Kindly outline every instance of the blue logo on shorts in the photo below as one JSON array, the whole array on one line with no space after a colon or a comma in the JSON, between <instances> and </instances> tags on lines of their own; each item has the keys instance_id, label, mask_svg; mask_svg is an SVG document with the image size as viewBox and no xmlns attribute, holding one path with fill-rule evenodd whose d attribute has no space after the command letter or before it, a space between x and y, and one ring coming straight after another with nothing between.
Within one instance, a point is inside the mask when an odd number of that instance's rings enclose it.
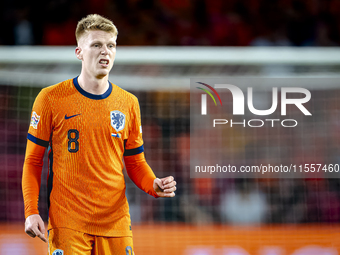
<instances>
[{"instance_id":1,"label":"blue logo on shorts","mask_svg":"<svg viewBox=\"0 0 340 255\"><path fill-rule=\"evenodd\" d=\"M54 255L63 255L64 254L63 250L58 249L56 250L51 254Z\"/></svg>"}]
</instances>

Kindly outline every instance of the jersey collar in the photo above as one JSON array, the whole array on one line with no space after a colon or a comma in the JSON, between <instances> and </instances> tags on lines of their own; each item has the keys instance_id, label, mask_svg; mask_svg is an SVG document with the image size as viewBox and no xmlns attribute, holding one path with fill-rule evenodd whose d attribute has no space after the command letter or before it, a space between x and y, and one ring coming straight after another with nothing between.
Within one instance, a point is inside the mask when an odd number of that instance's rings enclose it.
<instances>
[{"instance_id":1,"label":"jersey collar","mask_svg":"<svg viewBox=\"0 0 340 255\"><path fill-rule=\"evenodd\" d=\"M111 93L112 91L112 85L109 81L109 87L107 91L103 94L99 95L92 94L88 92L87 92L83 89L80 86L77 79L78 79L78 76L73 79L73 83L75 87L80 93L86 97L90 98L91 99L98 100L107 98Z\"/></svg>"}]
</instances>

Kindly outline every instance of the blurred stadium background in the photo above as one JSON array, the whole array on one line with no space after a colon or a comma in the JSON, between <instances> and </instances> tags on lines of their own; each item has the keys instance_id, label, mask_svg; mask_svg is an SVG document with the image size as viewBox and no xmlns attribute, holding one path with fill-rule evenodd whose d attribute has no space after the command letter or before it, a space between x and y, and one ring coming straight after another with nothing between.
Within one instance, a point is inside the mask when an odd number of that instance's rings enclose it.
<instances>
[{"instance_id":1,"label":"blurred stadium background","mask_svg":"<svg viewBox=\"0 0 340 255\"><path fill-rule=\"evenodd\" d=\"M136 254L170 254L203 255L217 254L232 255L340 255L340 179L189 179L190 135L190 101L189 90L190 78L242 76L263 77L339 77L340 65L340 0L253 0L249 1L197 0L154 1L150 0L113 1L107 0L59 1L1 1L0 6L0 18L3 28L0 38L0 168L0 254L46 254L47 246L39 240L29 238L24 232L24 215L21 188L21 175L32 104L41 88L78 75L81 63L74 57L74 32L77 21L88 13L99 13L113 20L119 31L116 61L109 80L139 97L142 114L143 133L147 161L158 176L173 175L179 183L175 199L154 199L145 194L126 178ZM283 161L291 163L340 163L340 101L340 85L320 84L320 86L308 88L312 94L313 122L300 134L275 130L260 132L232 132L235 147L229 148L235 161L241 164L262 155L270 157L273 163L279 164ZM47 168L44 167L39 207L43 219L47 222L46 187ZM269 147L267 140L275 140L279 147Z\"/></svg>"}]
</instances>

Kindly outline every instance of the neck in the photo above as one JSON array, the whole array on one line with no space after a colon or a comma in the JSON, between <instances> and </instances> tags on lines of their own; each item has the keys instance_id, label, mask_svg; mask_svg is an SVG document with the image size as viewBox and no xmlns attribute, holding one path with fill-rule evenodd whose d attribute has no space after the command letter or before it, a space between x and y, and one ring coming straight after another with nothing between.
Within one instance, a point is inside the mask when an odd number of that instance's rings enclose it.
<instances>
[{"instance_id":1,"label":"neck","mask_svg":"<svg viewBox=\"0 0 340 255\"><path fill-rule=\"evenodd\" d=\"M96 95L101 95L105 93L109 87L108 80L108 75L98 78L97 77L89 76L82 72L81 73L78 78L78 82L80 87L87 92Z\"/></svg>"}]
</instances>

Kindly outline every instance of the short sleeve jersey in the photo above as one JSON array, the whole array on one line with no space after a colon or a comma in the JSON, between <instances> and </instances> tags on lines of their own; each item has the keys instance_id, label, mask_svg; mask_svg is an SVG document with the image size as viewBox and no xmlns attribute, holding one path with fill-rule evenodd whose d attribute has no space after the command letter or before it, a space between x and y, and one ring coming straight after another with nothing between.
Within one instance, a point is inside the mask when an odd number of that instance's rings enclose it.
<instances>
[{"instance_id":1,"label":"short sleeve jersey","mask_svg":"<svg viewBox=\"0 0 340 255\"><path fill-rule=\"evenodd\" d=\"M135 155L143 152L143 145L139 104L137 98L133 95L111 83L107 91L101 95L93 95L83 90L79 85L76 78L42 89L34 103L28 135L28 139L41 146L49 147L49 175L48 179L49 221L49 228L64 227L90 234L105 236L131 236L131 224L127 200L125 194L125 183L123 173L123 156Z\"/></svg>"}]
</instances>

